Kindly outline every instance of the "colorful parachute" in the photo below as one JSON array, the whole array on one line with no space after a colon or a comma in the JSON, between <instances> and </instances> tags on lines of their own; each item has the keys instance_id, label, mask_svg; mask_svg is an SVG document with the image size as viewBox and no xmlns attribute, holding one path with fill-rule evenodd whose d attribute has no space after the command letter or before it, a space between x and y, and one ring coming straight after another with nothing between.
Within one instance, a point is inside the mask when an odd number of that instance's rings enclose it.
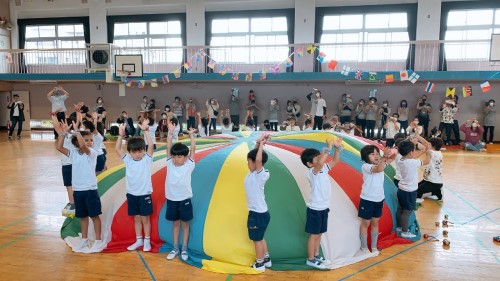
<instances>
[{"instance_id":1,"label":"colorful parachute","mask_svg":"<svg viewBox=\"0 0 500 281\"><path fill-rule=\"evenodd\" d=\"M255 258L254 244L248 239L246 220L248 214L243 183L248 172L246 155L253 146L260 132L242 132L229 135L220 135L197 140L196 167L192 176L194 218L191 223L188 251L190 257L187 263L211 271L225 273L259 273L250 267ZM310 188L306 176L307 168L300 162L300 153L305 148L323 149L327 137L335 137L341 134L323 131L310 131L293 133L278 133L272 136L265 148L270 158L265 166L271 173L265 189L266 199L271 217L271 221L265 236L273 262L273 270L300 270L311 269L305 265L308 235L304 232L306 209ZM322 236L321 251L330 262L329 267L334 268L354 263L374 255L360 252L359 229L360 221L357 214L362 183L361 165L359 150L371 141L365 139L344 135L343 150L340 157L341 162L330 171L333 192L327 233ZM102 221L103 239L107 246L104 252L115 252L126 251L126 247L135 241L133 218L127 215L124 166L120 165L98 176L98 183L103 209ZM169 252L172 246L172 223L165 219L166 204L164 189L166 173L164 148L159 148L155 154L152 169L153 192L152 197L154 209L151 219L153 252ZM379 223L379 248L385 248L395 244L412 242L398 237L395 232L395 218L397 207L396 187L393 183L394 169L390 166L385 169L386 176L384 187L386 199L383 210L383 215ZM61 230L61 235L70 247L79 241L79 220L67 218ZM419 226L413 214L409 229L420 239Z\"/></svg>"}]
</instances>

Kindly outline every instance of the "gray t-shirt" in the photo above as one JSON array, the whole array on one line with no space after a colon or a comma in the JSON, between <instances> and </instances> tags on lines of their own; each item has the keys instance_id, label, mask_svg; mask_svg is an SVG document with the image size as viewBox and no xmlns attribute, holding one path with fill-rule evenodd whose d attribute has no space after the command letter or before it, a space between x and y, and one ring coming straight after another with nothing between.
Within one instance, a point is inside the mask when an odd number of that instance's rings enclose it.
<instances>
[{"instance_id":1,"label":"gray t-shirt","mask_svg":"<svg viewBox=\"0 0 500 281\"><path fill-rule=\"evenodd\" d=\"M53 95L48 98L51 101L52 105L52 112L54 112L58 111L63 112L67 111L66 107L65 106L65 100L69 97L66 95Z\"/></svg>"},{"instance_id":2,"label":"gray t-shirt","mask_svg":"<svg viewBox=\"0 0 500 281\"><path fill-rule=\"evenodd\" d=\"M240 109L239 98L237 97L233 100L231 97L229 103L230 114L233 115L239 115L240 113Z\"/></svg>"},{"instance_id":3,"label":"gray t-shirt","mask_svg":"<svg viewBox=\"0 0 500 281\"><path fill-rule=\"evenodd\" d=\"M496 116L496 110L495 106L491 107L489 106L485 108L484 126L495 126Z\"/></svg>"},{"instance_id":4,"label":"gray t-shirt","mask_svg":"<svg viewBox=\"0 0 500 281\"><path fill-rule=\"evenodd\" d=\"M278 119L279 105L270 105L269 108L269 121L272 122L278 122Z\"/></svg>"},{"instance_id":5,"label":"gray t-shirt","mask_svg":"<svg viewBox=\"0 0 500 281\"><path fill-rule=\"evenodd\" d=\"M378 106L374 104L375 105L367 105L365 108L366 120L376 121L376 116L378 112Z\"/></svg>"}]
</instances>

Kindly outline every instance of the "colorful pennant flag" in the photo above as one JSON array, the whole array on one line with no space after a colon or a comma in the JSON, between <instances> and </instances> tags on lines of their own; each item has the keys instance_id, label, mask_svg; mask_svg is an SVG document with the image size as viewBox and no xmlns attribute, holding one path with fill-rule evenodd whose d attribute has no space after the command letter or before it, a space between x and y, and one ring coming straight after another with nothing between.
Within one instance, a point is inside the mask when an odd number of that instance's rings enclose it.
<instances>
[{"instance_id":1,"label":"colorful pennant flag","mask_svg":"<svg viewBox=\"0 0 500 281\"><path fill-rule=\"evenodd\" d=\"M232 78L232 80L236 80L234 81L239 80L239 73L233 73Z\"/></svg>"},{"instance_id":2,"label":"colorful pennant flag","mask_svg":"<svg viewBox=\"0 0 500 281\"><path fill-rule=\"evenodd\" d=\"M245 81L252 81L252 73L247 73L245 77Z\"/></svg>"},{"instance_id":3,"label":"colorful pennant flag","mask_svg":"<svg viewBox=\"0 0 500 281\"><path fill-rule=\"evenodd\" d=\"M185 70L189 73L191 69L191 64L190 66L189 62L185 62L183 65Z\"/></svg>"},{"instance_id":4,"label":"colorful pennant flag","mask_svg":"<svg viewBox=\"0 0 500 281\"><path fill-rule=\"evenodd\" d=\"M464 86L462 90L463 92L463 97L468 97L472 96L472 87L470 86Z\"/></svg>"},{"instance_id":5,"label":"colorful pennant flag","mask_svg":"<svg viewBox=\"0 0 500 281\"><path fill-rule=\"evenodd\" d=\"M362 70L357 70L355 74L355 77L354 78L358 80L362 80L363 72Z\"/></svg>"},{"instance_id":6,"label":"colorful pennant flag","mask_svg":"<svg viewBox=\"0 0 500 281\"><path fill-rule=\"evenodd\" d=\"M157 79L155 78L151 79L151 83L150 81L151 87L155 88L158 87Z\"/></svg>"},{"instance_id":7,"label":"colorful pennant flag","mask_svg":"<svg viewBox=\"0 0 500 281\"><path fill-rule=\"evenodd\" d=\"M131 87L132 85L132 79L130 78L126 78L126 85L127 87Z\"/></svg>"},{"instance_id":8,"label":"colorful pennant flag","mask_svg":"<svg viewBox=\"0 0 500 281\"><path fill-rule=\"evenodd\" d=\"M489 81L485 81L481 83L480 82L481 91L484 92L482 93L487 92L491 90L491 87Z\"/></svg>"},{"instance_id":9,"label":"colorful pennant flag","mask_svg":"<svg viewBox=\"0 0 500 281\"><path fill-rule=\"evenodd\" d=\"M314 44L310 44L306 49L307 53L311 54L314 53L317 48Z\"/></svg>"},{"instance_id":10,"label":"colorful pennant flag","mask_svg":"<svg viewBox=\"0 0 500 281\"><path fill-rule=\"evenodd\" d=\"M425 92L430 93L432 93L433 92L435 88L435 84L431 82L427 82L427 84L425 88Z\"/></svg>"},{"instance_id":11,"label":"colorful pennant flag","mask_svg":"<svg viewBox=\"0 0 500 281\"><path fill-rule=\"evenodd\" d=\"M173 73L175 77L176 78L180 78L181 76L181 74L180 69L177 69L173 71Z\"/></svg>"},{"instance_id":12,"label":"colorful pennant flag","mask_svg":"<svg viewBox=\"0 0 500 281\"><path fill-rule=\"evenodd\" d=\"M260 74L259 80L266 80L267 76L265 71L261 71Z\"/></svg>"},{"instance_id":13,"label":"colorful pennant flag","mask_svg":"<svg viewBox=\"0 0 500 281\"><path fill-rule=\"evenodd\" d=\"M139 80L138 83L138 88L142 89L143 88L145 87L145 80Z\"/></svg>"},{"instance_id":14,"label":"colorful pennant flag","mask_svg":"<svg viewBox=\"0 0 500 281\"><path fill-rule=\"evenodd\" d=\"M348 76L350 71L350 67L345 65L344 65L341 72L342 75Z\"/></svg>"},{"instance_id":15,"label":"colorful pennant flag","mask_svg":"<svg viewBox=\"0 0 500 281\"><path fill-rule=\"evenodd\" d=\"M167 74L163 76L162 75L163 84L168 84L170 82L169 79L168 74Z\"/></svg>"},{"instance_id":16,"label":"colorful pennant flag","mask_svg":"<svg viewBox=\"0 0 500 281\"><path fill-rule=\"evenodd\" d=\"M394 75L392 74L387 74L385 77L385 82L388 83L393 83L394 81Z\"/></svg>"},{"instance_id":17,"label":"colorful pennant flag","mask_svg":"<svg viewBox=\"0 0 500 281\"><path fill-rule=\"evenodd\" d=\"M332 70L333 71L336 67L338 63L338 61L332 59L329 63L328 66L328 68Z\"/></svg>"},{"instance_id":18,"label":"colorful pennant flag","mask_svg":"<svg viewBox=\"0 0 500 281\"><path fill-rule=\"evenodd\" d=\"M279 74L280 72L280 70L279 65L276 65L271 68L271 69L274 74Z\"/></svg>"},{"instance_id":19,"label":"colorful pennant flag","mask_svg":"<svg viewBox=\"0 0 500 281\"><path fill-rule=\"evenodd\" d=\"M224 75L227 73L227 66L223 65L221 65L219 70L219 74Z\"/></svg>"},{"instance_id":20,"label":"colorful pennant flag","mask_svg":"<svg viewBox=\"0 0 500 281\"><path fill-rule=\"evenodd\" d=\"M408 71L406 70L402 70L404 71L400 71L400 81L407 81L409 80Z\"/></svg>"},{"instance_id":21,"label":"colorful pennant flag","mask_svg":"<svg viewBox=\"0 0 500 281\"><path fill-rule=\"evenodd\" d=\"M372 81L376 81L377 79L377 73L375 72L369 72L368 80L374 82Z\"/></svg>"},{"instance_id":22,"label":"colorful pennant flag","mask_svg":"<svg viewBox=\"0 0 500 281\"><path fill-rule=\"evenodd\" d=\"M414 84L417 82L420 77L420 75L415 72L413 72L409 77L410 82Z\"/></svg>"},{"instance_id":23,"label":"colorful pennant flag","mask_svg":"<svg viewBox=\"0 0 500 281\"><path fill-rule=\"evenodd\" d=\"M376 93L379 91L376 89L369 89L369 98L374 97L376 97Z\"/></svg>"},{"instance_id":24,"label":"colorful pennant flag","mask_svg":"<svg viewBox=\"0 0 500 281\"><path fill-rule=\"evenodd\" d=\"M292 66L293 66L294 63L293 62L291 58L289 56L286 61L286 67L288 68Z\"/></svg>"},{"instance_id":25,"label":"colorful pennant flag","mask_svg":"<svg viewBox=\"0 0 500 281\"><path fill-rule=\"evenodd\" d=\"M322 52L320 52L317 57L316 59L321 63L322 63L324 59L326 56L327 55Z\"/></svg>"},{"instance_id":26,"label":"colorful pennant flag","mask_svg":"<svg viewBox=\"0 0 500 281\"><path fill-rule=\"evenodd\" d=\"M446 97L451 96L453 99L455 95L455 92L456 88L452 87L448 87L446 91Z\"/></svg>"},{"instance_id":27,"label":"colorful pennant flag","mask_svg":"<svg viewBox=\"0 0 500 281\"><path fill-rule=\"evenodd\" d=\"M216 62L214 60L210 59L209 63L206 65L213 70L215 66Z\"/></svg>"},{"instance_id":28,"label":"colorful pennant flag","mask_svg":"<svg viewBox=\"0 0 500 281\"><path fill-rule=\"evenodd\" d=\"M302 57L304 53L303 52L303 48L297 48L296 52L295 50L295 53L299 59L300 58Z\"/></svg>"}]
</instances>

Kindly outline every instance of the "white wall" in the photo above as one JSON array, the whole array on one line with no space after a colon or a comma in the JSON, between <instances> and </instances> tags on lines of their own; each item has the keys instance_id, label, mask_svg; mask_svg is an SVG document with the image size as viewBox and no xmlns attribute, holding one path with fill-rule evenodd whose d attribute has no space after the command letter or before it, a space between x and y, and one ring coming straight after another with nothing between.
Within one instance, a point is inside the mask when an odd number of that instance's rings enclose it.
<instances>
[{"instance_id":1,"label":"white wall","mask_svg":"<svg viewBox=\"0 0 500 281\"><path fill-rule=\"evenodd\" d=\"M416 40L439 40L440 31L441 9L441 0L419 0L418 4L417 23L417 27Z\"/></svg>"}]
</instances>

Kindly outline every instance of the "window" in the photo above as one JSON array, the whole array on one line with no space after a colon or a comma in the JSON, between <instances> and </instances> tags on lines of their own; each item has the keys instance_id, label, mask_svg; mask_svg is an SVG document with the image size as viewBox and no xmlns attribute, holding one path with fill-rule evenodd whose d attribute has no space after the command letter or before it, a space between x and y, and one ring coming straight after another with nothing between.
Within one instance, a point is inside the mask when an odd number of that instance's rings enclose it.
<instances>
[{"instance_id":1,"label":"window","mask_svg":"<svg viewBox=\"0 0 500 281\"><path fill-rule=\"evenodd\" d=\"M325 15L323 19L322 34L320 41L322 45L321 50L327 55L326 60L335 59L341 59L347 61L360 61L364 62L371 61L389 60L398 61L406 60L408 54L409 44L408 26L407 13L373 13L341 15Z\"/></svg>"},{"instance_id":2,"label":"window","mask_svg":"<svg viewBox=\"0 0 500 281\"><path fill-rule=\"evenodd\" d=\"M114 23L114 37L113 44L119 47L125 47L129 49L124 52L138 53L138 48L143 55L144 64L175 63L181 63L183 54L182 48L181 27L181 23L178 19L174 21L135 22L121 23Z\"/></svg>"},{"instance_id":3,"label":"window","mask_svg":"<svg viewBox=\"0 0 500 281\"><path fill-rule=\"evenodd\" d=\"M27 25L25 35L25 49L85 49L84 28L83 24L54 24L52 25ZM26 54L26 58L27 64L62 64L66 65L85 64L85 51L60 50L62 51L52 51L32 53Z\"/></svg>"},{"instance_id":4,"label":"window","mask_svg":"<svg viewBox=\"0 0 500 281\"><path fill-rule=\"evenodd\" d=\"M261 63L274 63L287 58L289 52L287 31L288 33L287 18L284 16L280 17L259 17L221 18L213 19L211 25L210 56L219 63L248 63L252 64Z\"/></svg>"},{"instance_id":5,"label":"window","mask_svg":"<svg viewBox=\"0 0 500 281\"><path fill-rule=\"evenodd\" d=\"M448 14L447 23L447 27L445 35L445 40L450 41L470 41L468 42L455 42L445 43L445 52L447 60L485 60L489 58L490 52L490 46L491 34L500 31L500 9L477 9L475 10L451 10Z\"/></svg>"}]
</instances>

